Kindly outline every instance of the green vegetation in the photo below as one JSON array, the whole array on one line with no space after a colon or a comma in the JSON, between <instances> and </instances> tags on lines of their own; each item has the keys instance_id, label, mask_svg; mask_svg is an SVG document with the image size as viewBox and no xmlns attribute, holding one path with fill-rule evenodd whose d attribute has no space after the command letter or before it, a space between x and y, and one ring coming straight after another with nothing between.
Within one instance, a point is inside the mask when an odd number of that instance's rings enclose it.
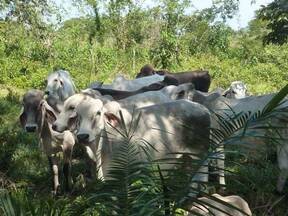
<instances>
[{"instance_id":1,"label":"green vegetation","mask_svg":"<svg viewBox=\"0 0 288 216\"><path fill-rule=\"evenodd\" d=\"M71 72L78 87L83 89L90 82L97 80L108 82L121 72L132 79L145 63L154 63L156 67L168 69L172 71L180 71L198 69L206 69L210 71L214 80L212 88L219 87L225 88L233 80L243 80L248 84L249 90L253 93L259 93L275 91L284 86L287 79L287 44L264 46L262 42L270 31L265 29L268 24L265 20L257 19L252 21L247 29L236 32L226 26L224 22L215 21L216 18L230 16L237 6L232 4L233 1L220 1L209 10L197 11L191 15L184 15L184 9L189 5L189 1L175 1L166 0L159 2L159 6L149 9L143 9L137 4L127 1L112 1L104 6L93 1L83 1L80 5L93 8L93 12L91 16L68 20L56 26L49 25L44 23L38 24L41 20L41 13L36 17L30 14L30 8L18 8L29 15L26 20L22 20L26 17L12 17L7 14L6 20L0 21L0 38L1 74L0 83L27 89L43 87L43 81L49 72L58 67L65 68ZM25 23L36 18L38 22L34 21L29 25ZM281 38L288 33L283 32ZM105 11L100 14L100 9Z\"/></svg>"},{"instance_id":2,"label":"green vegetation","mask_svg":"<svg viewBox=\"0 0 288 216\"><path fill-rule=\"evenodd\" d=\"M225 24L225 20L233 15L238 8L237 1L229 0L215 1L213 7L187 15L184 10L192 3L188 1L159 0L155 7L148 9L133 1L124 0L106 1L83 0L75 2L81 10L90 10L89 15L53 24L46 21L51 15L61 21L60 10L50 1L9 1L0 0L0 69L0 153L0 215L112 215L116 213L120 215L147 215L158 206L153 215L164 215L167 206L161 203L164 199L169 201L171 213L180 215L181 202L162 188L167 183L167 188L177 190L179 185L174 182L163 182L157 169L154 173L143 169L143 173L140 178L129 177L126 192L117 182L99 183L92 183L83 189L83 177L79 174L84 164L73 164L73 174L74 186L73 193L61 196L54 200L50 193L51 177L49 173L47 158L39 151L36 137L23 132L18 122L18 115L21 109L20 98L24 91L31 88L43 89L45 76L55 68L64 68L70 71L78 88L84 88L91 82L98 80L111 82L117 74L121 73L130 78L134 78L139 69L146 63L152 63L158 68L165 68L172 71L181 71L199 69L208 69L213 77L211 90L217 87L226 88L232 81L239 80L246 82L251 93L258 94L278 91L288 83L287 4L285 0L277 0L260 10L256 19L251 21L246 29L235 31ZM236 194L242 196L250 205L255 215L287 215L287 198L274 193L277 178L279 171L276 164L275 151L266 151L253 161L244 151L235 152L227 157L228 175L227 194ZM115 174L121 179L126 168L119 165ZM136 153L130 145L122 151L127 154ZM212 182L211 191L218 187ZM135 167L130 168L133 175ZM106 191L110 186L114 190ZM78 152L74 156L77 161Z\"/></svg>"}]
</instances>

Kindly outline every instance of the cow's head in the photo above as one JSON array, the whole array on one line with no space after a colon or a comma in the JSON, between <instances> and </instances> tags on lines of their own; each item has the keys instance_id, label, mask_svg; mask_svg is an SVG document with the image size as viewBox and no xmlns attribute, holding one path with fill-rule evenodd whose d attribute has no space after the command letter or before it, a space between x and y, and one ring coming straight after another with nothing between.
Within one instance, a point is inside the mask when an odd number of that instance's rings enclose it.
<instances>
[{"instance_id":1,"label":"cow's head","mask_svg":"<svg viewBox=\"0 0 288 216\"><path fill-rule=\"evenodd\" d=\"M65 100L62 110L58 116L56 120L52 126L52 129L59 132L62 132L66 130L74 131L77 129L78 121L79 120L78 115L76 111L76 107L84 101L89 98L100 99L105 103L109 102L112 99L105 96L101 96L101 95L98 91L90 89L87 90L82 92L71 96Z\"/></svg>"},{"instance_id":2,"label":"cow's head","mask_svg":"<svg viewBox=\"0 0 288 216\"><path fill-rule=\"evenodd\" d=\"M68 130L72 131L76 129L77 119L76 107L84 100L88 97L90 97L84 94L75 94L66 99L63 106L62 110L58 116L56 120L52 126L52 129L59 132L64 132L62 131Z\"/></svg>"},{"instance_id":3,"label":"cow's head","mask_svg":"<svg viewBox=\"0 0 288 216\"><path fill-rule=\"evenodd\" d=\"M56 117L55 111L48 104L43 98L44 98L44 94L42 91L38 90L29 90L28 92L24 94L23 99L23 107L22 112L20 116L20 122L23 128L28 132L34 132L38 131L43 124L44 118L50 123L52 123L55 121Z\"/></svg>"},{"instance_id":4,"label":"cow's head","mask_svg":"<svg viewBox=\"0 0 288 216\"><path fill-rule=\"evenodd\" d=\"M153 66L149 64L147 64L143 66L140 70L140 71L136 76L136 78L144 77L149 76L155 74L155 72Z\"/></svg>"},{"instance_id":5,"label":"cow's head","mask_svg":"<svg viewBox=\"0 0 288 216\"><path fill-rule=\"evenodd\" d=\"M55 97L59 97L58 95L58 91L64 87L64 80L63 80L58 72L53 72L55 73L52 73L47 77L46 84L45 94L54 96Z\"/></svg>"},{"instance_id":6,"label":"cow's head","mask_svg":"<svg viewBox=\"0 0 288 216\"><path fill-rule=\"evenodd\" d=\"M245 98L247 95L247 88L245 84L241 81L233 81L230 86L222 95L228 98L239 99Z\"/></svg>"},{"instance_id":7,"label":"cow's head","mask_svg":"<svg viewBox=\"0 0 288 216\"><path fill-rule=\"evenodd\" d=\"M194 84L190 83L187 83L183 84L176 86L173 85L165 87L162 91L163 91L163 93L173 100L186 99L191 100L191 98L194 92L195 88Z\"/></svg>"},{"instance_id":8,"label":"cow's head","mask_svg":"<svg viewBox=\"0 0 288 216\"><path fill-rule=\"evenodd\" d=\"M108 103L104 105L104 103L100 99L88 98L81 103L77 106L76 111L78 116L79 122L79 127L77 131L77 138L80 143L88 143L92 142L96 139L100 138L102 130L104 129L105 125L108 126L117 127L120 123L120 119L117 115L120 109L120 105L114 101Z\"/></svg>"}]
</instances>

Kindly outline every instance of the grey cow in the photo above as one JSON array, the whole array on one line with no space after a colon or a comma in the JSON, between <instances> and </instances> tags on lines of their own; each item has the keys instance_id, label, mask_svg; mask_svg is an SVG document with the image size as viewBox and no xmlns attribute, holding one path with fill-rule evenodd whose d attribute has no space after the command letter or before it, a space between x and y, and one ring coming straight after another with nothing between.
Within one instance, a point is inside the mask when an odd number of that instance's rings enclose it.
<instances>
[{"instance_id":1,"label":"grey cow","mask_svg":"<svg viewBox=\"0 0 288 216\"><path fill-rule=\"evenodd\" d=\"M258 127L255 124L255 128L247 128L246 132L253 132L255 135L255 137L243 139L242 138L241 143L247 143L255 147L258 146L263 146L265 140L263 139L269 132L262 127L264 122L264 124L276 127L278 132L279 137L279 142L277 146L277 155L278 165L280 172L277 183L277 191L282 192L285 184L288 177L288 143L287 145L288 133L287 131L288 127L288 102L286 97L278 108L279 111L274 113L274 115L269 118L266 117L265 121L260 123L262 128L254 129ZM194 91L191 95L191 100L202 104L210 110L225 117L229 116L233 116L240 113L246 113L250 112L250 115L257 112L262 111L265 107L276 94L268 94L260 96L251 96L240 99L232 99L226 98L222 96L217 92L213 92L209 94L205 94L198 91ZM212 116L212 123L213 121L216 128L217 124L213 119L213 114Z\"/></svg>"},{"instance_id":2,"label":"grey cow","mask_svg":"<svg viewBox=\"0 0 288 216\"><path fill-rule=\"evenodd\" d=\"M70 76L69 72L65 70L58 70L48 75L47 79L47 83L45 92L47 95L51 95L62 101L64 101L70 96L74 94L75 94L76 88L72 79Z\"/></svg>"}]
</instances>

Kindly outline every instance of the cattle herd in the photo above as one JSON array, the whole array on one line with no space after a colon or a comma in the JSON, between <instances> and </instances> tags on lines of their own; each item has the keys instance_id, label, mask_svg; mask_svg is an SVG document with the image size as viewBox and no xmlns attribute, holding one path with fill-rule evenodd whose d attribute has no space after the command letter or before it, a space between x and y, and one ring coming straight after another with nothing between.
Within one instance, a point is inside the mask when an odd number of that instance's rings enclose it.
<instances>
[{"instance_id":1,"label":"cattle herd","mask_svg":"<svg viewBox=\"0 0 288 216\"><path fill-rule=\"evenodd\" d=\"M115 132L115 128L120 127L123 118L127 125L134 120L133 116L141 113L137 128L133 137L135 141L144 140L149 143L157 150L153 155L154 159L166 158L169 153L176 152L183 152L192 153L196 159L208 152L211 135L210 129L219 127L218 122L214 120L216 115L228 116L232 113L230 107L236 112L256 112L264 108L274 95L270 94L259 96L247 96L247 88L241 81L234 81L226 91L220 89L207 93L211 82L211 78L208 71L192 71L176 73L171 73L165 70L156 70L150 65L144 65L134 80L128 80L119 75L111 84L104 84L100 82L94 82L88 88L77 93L75 86L68 71L60 70L51 73L47 78L45 91L35 90L28 90L23 97L23 110L20 116L20 122L25 131L37 133L41 149L47 154L53 176L53 194L59 193L59 160L56 153L63 152L63 172L65 189L69 191L72 187L71 174L71 159L74 145L81 145L85 148L89 161L90 172L88 177L101 179L105 181L113 152L120 146L121 134ZM236 208L223 207L222 203L206 198L197 198L205 201L207 205L192 204L190 209L201 215L207 215L210 211L214 215L227 215L210 206L214 205L221 209L225 209L230 215L252 215L247 202L240 197L235 195L225 197L214 193L214 198L233 204ZM277 152L280 173L277 184L277 192L282 192L288 173L288 145L282 145ZM225 186L224 167L224 152L221 151L216 160L219 167L219 183ZM194 177L201 181L208 181L208 168L204 164L197 168L201 171ZM281 116L272 120L276 124L285 127L288 121ZM284 128L280 133L284 136L288 136ZM285 109L288 102L284 102L281 106ZM266 134L265 129L261 133Z\"/></svg>"}]
</instances>

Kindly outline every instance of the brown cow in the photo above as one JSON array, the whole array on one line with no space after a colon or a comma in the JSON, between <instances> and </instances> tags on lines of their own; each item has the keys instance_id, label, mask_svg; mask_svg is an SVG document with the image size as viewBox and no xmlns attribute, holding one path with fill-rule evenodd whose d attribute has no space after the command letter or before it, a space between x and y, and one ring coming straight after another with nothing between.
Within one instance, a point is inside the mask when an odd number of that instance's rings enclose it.
<instances>
[{"instance_id":1,"label":"brown cow","mask_svg":"<svg viewBox=\"0 0 288 216\"><path fill-rule=\"evenodd\" d=\"M52 129L52 124L56 119L57 115L55 111L44 99L44 92L37 90L29 90L23 97L23 111L20 117L20 122L22 126L26 132L37 132L39 138L39 142L40 146L44 152L48 157L51 168L53 175L53 195L57 194L60 185L58 175L58 159L55 155L59 152L63 152L64 162L63 168L63 172L65 177L65 189L68 190L70 189L71 179L71 159L73 147L75 143L73 134L69 131L65 131L62 133L57 132Z\"/></svg>"},{"instance_id":2,"label":"brown cow","mask_svg":"<svg viewBox=\"0 0 288 216\"><path fill-rule=\"evenodd\" d=\"M156 74L161 75L169 76L176 79L178 82L178 84L188 83L190 82L194 84L195 85L195 89L204 92L208 92L211 82L211 76L210 76L208 71L204 71L200 70L181 72L177 73L172 73L166 70L155 70L152 65L147 64L143 66L140 70L140 71L136 76L136 78L144 77Z\"/></svg>"}]
</instances>

